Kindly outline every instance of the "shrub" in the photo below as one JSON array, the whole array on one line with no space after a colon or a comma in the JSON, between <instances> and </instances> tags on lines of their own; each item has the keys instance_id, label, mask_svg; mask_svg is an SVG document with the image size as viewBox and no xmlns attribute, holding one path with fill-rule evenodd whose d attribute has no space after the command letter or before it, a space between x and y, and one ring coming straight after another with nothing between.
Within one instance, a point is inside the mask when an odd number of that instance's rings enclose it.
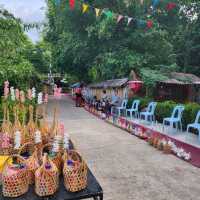
<instances>
[{"instance_id":1,"label":"shrub","mask_svg":"<svg viewBox=\"0 0 200 200\"><path fill-rule=\"evenodd\" d=\"M151 98L147 97L142 97L144 98L140 97L134 96L136 97L134 97L130 99L129 100L127 106L127 108L131 108L132 104L133 101L137 99L138 100L140 100L139 108L139 112L140 111L144 108L148 106L149 102L153 101L152 100Z\"/></svg>"},{"instance_id":2,"label":"shrub","mask_svg":"<svg viewBox=\"0 0 200 200\"><path fill-rule=\"evenodd\" d=\"M156 121L157 120L162 123L164 118L169 117L170 117L174 108L177 104L173 101L167 101L163 102L159 102L156 107L155 113L156 117Z\"/></svg>"},{"instance_id":3,"label":"shrub","mask_svg":"<svg viewBox=\"0 0 200 200\"><path fill-rule=\"evenodd\" d=\"M158 102L156 107L155 114L156 120L161 123L162 123L164 118L169 117L170 117L175 106L178 105L176 102L172 101L166 101L162 102ZM186 129L188 124L193 123L196 117L197 113L200 109L200 105L196 103L186 103L188 104L183 104L185 108L183 113L182 120L183 127L184 131ZM134 98L129 99L127 106L129 109L132 105L133 100L138 99L141 101L140 104L139 109L140 111L148 105L148 104L153 100L147 97L143 98L135 96Z\"/></svg>"},{"instance_id":4,"label":"shrub","mask_svg":"<svg viewBox=\"0 0 200 200\"><path fill-rule=\"evenodd\" d=\"M189 104L185 104L185 109L183 113L182 121L183 125L183 128L186 129L188 124L193 123L196 117L197 113L200 109L200 105L196 103L187 103Z\"/></svg>"}]
</instances>

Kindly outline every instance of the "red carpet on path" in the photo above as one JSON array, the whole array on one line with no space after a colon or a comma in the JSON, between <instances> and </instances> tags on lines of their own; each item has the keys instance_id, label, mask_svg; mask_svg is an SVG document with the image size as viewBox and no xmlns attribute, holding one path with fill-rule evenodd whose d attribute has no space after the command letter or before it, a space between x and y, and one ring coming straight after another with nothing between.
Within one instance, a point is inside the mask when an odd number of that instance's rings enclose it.
<instances>
[{"instance_id":1,"label":"red carpet on path","mask_svg":"<svg viewBox=\"0 0 200 200\"><path fill-rule=\"evenodd\" d=\"M122 119L118 119L123 123L127 123L125 124L133 125L142 129L145 131L149 130L153 136L158 137L161 139L170 140L175 143L178 148L183 148L188 154L190 151L191 155L191 159L188 161L183 160L186 162L188 162L194 166L200 168L200 148L193 146L184 142L178 140L166 135L156 131L137 123L131 122L125 119L126 118L120 118ZM87 108L85 106L85 110L89 112L99 118L102 118L96 113L92 112ZM183 158L180 158L176 155L174 154L177 158L181 159ZM126 129L122 127L125 131Z\"/></svg>"}]
</instances>

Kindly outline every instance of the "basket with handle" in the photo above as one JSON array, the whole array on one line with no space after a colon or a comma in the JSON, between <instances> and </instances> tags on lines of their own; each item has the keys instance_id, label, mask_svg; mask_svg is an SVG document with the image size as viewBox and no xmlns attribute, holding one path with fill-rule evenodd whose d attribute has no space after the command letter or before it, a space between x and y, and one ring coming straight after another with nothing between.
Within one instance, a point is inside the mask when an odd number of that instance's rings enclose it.
<instances>
[{"instance_id":1,"label":"basket with handle","mask_svg":"<svg viewBox=\"0 0 200 200\"><path fill-rule=\"evenodd\" d=\"M77 151L71 150L67 152L69 153L65 153L63 157L64 161L63 173L64 179L64 184L66 189L71 192L76 192L85 189L87 186L87 173L88 171L87 166L85 162L82 158Z\"/></svg>"},{"instance_id":2,"label":"basket with handle","mask_svg":"<svg viewBox=\"0 0 200 200\"><path fill-rule=\"evenodd\" d=\"M18 155L11 155L13 156L9 156L4 165L2 175L2 191L4 196L7 197L18 197L24 194L28 191L29 185L29 177L28 170L25 164L21 164L24 163L24 158ZM20 160L20 164L9 164L9 160L16 158L19 162Z\"/></svg>"},{"instance_id":3,"label":"basket with handle","mask_svg":"<svg viewBox=\"0 0 200 200\"><path fill-rule=\"evenodd\" d=\"M41 167L38 168L35 173L35 191L37 195L42 196L48 196L52 195L57 191L59 183L59 175L58 170L56 166L48 157L47 153L45 153L43 157L43 162L41 166Z\"/></svg>"},{"instance_id":4,"label":"basket with handle","mask_svg":"<svg viewBox=\"0 0 200 200\"><path fill-rule=\"evenodd\" d=\"M28 169L29 173L29 179L30 177L29 182L31 184L33 184L35 180L35 171L40 167L39 154L39 149L31 143L25 143L19 150L19 155L24 156L25 156L25 160L24 162L26 165Z\"/></svg>"},{"instance_id":5,"label":"basket with handle","mask_svg":"<svg viewBox=\"0 0 200 200\"><path fill-rule=\"evenodd\" d=\"M3 121L1 129L2 132L0 134L0 154L3 155L11 155L13 151L13 147L12 142L13 139L12 134L12 125L9 118L9 112L6 106L4 106L4 112Z\"/></svg>"},{"instance_id":6,"label":"basket with handle","mask_svg":"<svg viewBox=\"0 0 200 200\"><path fill-rule=\"evenodd\" d=\"M55 164L57 168L59 173L61 173L62 163L62 155L61 151L57 152L53 152L51 151L52 149L52 145L53 144L49 143L45 145L44 145L42 149L43 154L44 152L48 153L49 157L50 160Z\"/></svg>"}]
</instances>

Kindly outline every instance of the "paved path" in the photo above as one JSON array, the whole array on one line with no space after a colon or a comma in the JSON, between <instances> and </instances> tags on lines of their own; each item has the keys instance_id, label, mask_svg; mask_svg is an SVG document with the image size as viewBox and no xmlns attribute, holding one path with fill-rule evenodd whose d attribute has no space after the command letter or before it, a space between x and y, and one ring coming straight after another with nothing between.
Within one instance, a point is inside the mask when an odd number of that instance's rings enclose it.
<instances>
[{"instance_id":1,"label":"paved path","mask_svg":"<svg viewBox=\"0 0 200 200\"><path fill-rule=\"evenodd\" d=\"M57 103L60 110L60 120L64 122L67 130L77 147L84 157L93 172L104 189L105 200L200 200L200 169L196 168L172 155L166 155L151 147L145 142L135 137L130 135L126 132L102 121L93 116L81 108L75 108L72 100L64 96L58 103L51 99L49 106L49 113Z\"/></svg>"}]
</instances>

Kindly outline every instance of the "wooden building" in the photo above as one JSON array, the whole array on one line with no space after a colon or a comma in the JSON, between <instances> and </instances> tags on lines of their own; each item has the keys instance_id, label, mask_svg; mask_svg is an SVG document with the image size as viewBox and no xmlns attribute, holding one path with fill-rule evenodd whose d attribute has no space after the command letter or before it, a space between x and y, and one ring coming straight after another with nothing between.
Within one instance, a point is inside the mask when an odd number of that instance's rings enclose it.
<instances>
[{"instance_id":1,"label":"wooden building","mask_svg":"<svg viewBox=\"0 0 200 200\"><path fill-rule=\"evenodd\" d=\"M121 79L116 79L108 80L101 82L89 85L88 87L89 87L93 96L97 96L97 99L101 99L102 93L103 95L103 90L106 90L107 95L111 95L112 94L114 89L116 89L118 91L118 95L122 98L127 97L128 91L128 78L125 78Z\"/></svg>"},{"instance_id":2,"label":"wooden building","mask_svg":"<svg viewBox=\"0 0 200 200\"><path fill-rule=\"evenodd\" d=\"M156 92L155 96L157 100L173 100L177 102L195 102L200 103L200 78L193 74L181 73L174 72L169 75L169 79L164 81L161 81L157 82L156 88Z\"/></svg>"}]
</instances>

